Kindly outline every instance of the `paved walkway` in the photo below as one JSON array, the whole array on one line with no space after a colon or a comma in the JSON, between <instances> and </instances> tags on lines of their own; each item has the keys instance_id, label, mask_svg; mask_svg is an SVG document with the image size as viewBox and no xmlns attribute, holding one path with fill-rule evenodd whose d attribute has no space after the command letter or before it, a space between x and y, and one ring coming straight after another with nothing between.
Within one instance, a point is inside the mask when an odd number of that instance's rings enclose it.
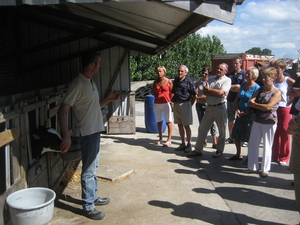
<instances>
[{"instance_id":1,"label":"paved walkway","mask_svg":"<svg viewBox=\"0 0 300 225\"><path fill-rule=\"evenodd\" d=\"M133 135L103 135L101 143L100 175L112 173L117 181L109 181L101 179L99 183L99 196L108 196L112 199L110 205L97 207L107 215L102 221L93 221L81 215L80 198L81 194L79 178L80 170L80 164L72 179L64 189L56 203L54 215L50 225L63 225L67 224L78 225L84 224L123 225L163 225L168 224L183 225L206 224L223 224L228 225L243 224L262 224L266 225L293 224L299 223L299 215L295 204L293 186L291 185L293 178L287 166L282 166L272 163L272 168L268 178L260 178L258 174L245 174L241 171L246 168L242 161L231 161L227 159L235 153L235 144L227 144L223 156L214 160L212 156L214 152L210 142L201 157L187 158L183 152L175 152L174 148L178 146L180 142L177 126L174 127L172 146L168 148L156 146L157 134L147 133L145 128L144 117L144 102L136 102L136 127L137 133ZM194 119L195 123L192 127L193 145L196 140L198 124L194 106ZM248 154L245 146L242 150L244 155Z\"/></svg>"}]
</instances>

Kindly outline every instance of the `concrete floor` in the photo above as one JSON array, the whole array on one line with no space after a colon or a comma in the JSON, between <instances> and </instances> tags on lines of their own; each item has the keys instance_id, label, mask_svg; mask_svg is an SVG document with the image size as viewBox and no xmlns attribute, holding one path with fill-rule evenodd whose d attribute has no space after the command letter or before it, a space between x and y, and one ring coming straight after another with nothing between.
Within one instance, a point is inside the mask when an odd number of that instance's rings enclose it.
<instances>
[{"instance_id":1,"label":"concrete floor","mask_svg":"<svg viewBox=\"0 0 300 225\"><path fill-rule=\"evenodd\" d=\"M214 160L212 156L215 150L211 148L210 135L208 147L204 149L204 154L200 157L187 158L185 153L173 151L180 143L177 126L174 126L172 146L167 148L154 145L158 138L157 134L146 133L144 118L144 102L136 102L136 135L102 135L100 165L99 176L108 178L99 180L99 195L103 197L108 196L111 200L109 205L96 207L105 213L106 217L100 221L91 220L83 216L80 203L81 195L79 177L81 169L79 165L71 181L64 187L55 204L55 210L53 218L48 225L63 225L67 224L78 225L84 224L123 225L157 225L174 224L178 225L211 224L223 224L228 225L243 224L262 224L266 225L293 224L299 224L299 215L296 206L292 183L293 177L288 169L288 165L282 166L272 162L272 168L268 178L260 178L258 174L245 174L241 171L246 168L242 161L231 161L227 159L235 153L235 144L226 144L223 156ZM192 127L193 145L196 140L198 124L195 110L193 106L195 123ZM247 155L247 147L242 147L243 154ZM165 139L168 132L164 132Z\"/></svg>"}]
</instances>

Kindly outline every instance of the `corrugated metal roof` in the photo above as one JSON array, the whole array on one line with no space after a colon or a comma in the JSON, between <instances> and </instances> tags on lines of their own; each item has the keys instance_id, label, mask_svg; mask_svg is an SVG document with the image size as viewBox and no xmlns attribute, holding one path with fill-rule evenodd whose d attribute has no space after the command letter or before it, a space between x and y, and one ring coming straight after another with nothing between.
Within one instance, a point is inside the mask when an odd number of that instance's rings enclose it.
<instances>
[{"instance_id":1,"label":"corrugated metal roof","mask_svg":"<svg viewBox=\"0 0 300 225\"><path fill-rule=\"evenodd\" d=\"M201 1L188 1L184 0L180 1L130 1L126 0L110 1L74 0L17 0L13 1L9 0L1 0L0 5L3 6L11 5L16 6L16 12L28 19L43 21L49 25L67 29L74 32L88 35L111 45L117 45L149 54L156 54L164 51L215 19L232 24L234 20L236 12L236 4L242 4L244 0L231 0L215 1L211 0Z\"/></svg>"}]
</instances>

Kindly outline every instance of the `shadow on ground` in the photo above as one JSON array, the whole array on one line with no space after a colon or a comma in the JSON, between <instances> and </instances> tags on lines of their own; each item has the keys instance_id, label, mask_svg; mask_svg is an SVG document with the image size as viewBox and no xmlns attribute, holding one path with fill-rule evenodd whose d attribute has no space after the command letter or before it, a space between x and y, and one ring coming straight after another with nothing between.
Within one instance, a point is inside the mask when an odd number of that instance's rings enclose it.
<instances>
[{"instance_id":1,"label":"shadow on ground","mask_svg":"<svg viewBox=\"0 0 300 225\"><path fill-rule=\"evenodd\" d=\"M200 220L212 224L226 224L225 221L237 221L233 224L238 224L242 225L253 224L276 225L282 225L281 223L277 223L259 220L247 216L243 214L239 214L225 211L212 209L204 206L200 204L192 202L187 202L183 204L179 205L174 204L170 202L153 200L149 202L150 205L163 208L169 208L174 210L170 213L175 216L182 217Z\"/></svg>"}]
</instances>

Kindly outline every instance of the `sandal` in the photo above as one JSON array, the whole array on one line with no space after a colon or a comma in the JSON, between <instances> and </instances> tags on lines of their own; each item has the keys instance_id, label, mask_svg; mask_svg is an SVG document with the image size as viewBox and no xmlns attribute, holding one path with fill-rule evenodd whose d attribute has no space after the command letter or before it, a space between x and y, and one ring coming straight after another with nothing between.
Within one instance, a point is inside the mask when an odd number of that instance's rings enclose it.
<instances>
[{"instance_id":1,"label":"sandal","mask_svg":"<svg viewBox=\"0 0 300 225\"><path fill-rule=\"evenodd\" d=\"M162 143L162 139L158 140L155 144L157 145L161 145Z\"/></svg>"},{"instance_id":2,"label":"sandal","mask_svg":"<svg viewBox=\"0 0 300 225\"><path fill-rule=\"evenodd\" d=\"M167 142L163 144L163 147L167 147L171 146L171 142Z\"/></svg>"},{"instance_id":3,"label":"sandal","mask_svg":"<svg viewBox=\"0 0 300 225\"><path fill-rule=\"evenodd\" d=\"M263 171L260 175L262 177L268 177L268 172L267 171Z\"/></svg>"},{"instance_id":4,"label":"sandal","mask_svg":"<svg viewBox=\"0 0 300 225\"><path fill-rule=\"evenodd\" d=\"M239 156L235 155L231 157L227 160L242 160L243 158L243 156Z\"/></svg>"},{"instance_id":5,"label":"sandal","mask_svg":"<svg viewBox=\"0 0 300 225\"><path fill-rule=\"evenodd\" d=\"M234 139L230 137L231 138L228 138L225 142L225 144L229 144L234 143Z\"/></svg>"}]
</instances>

